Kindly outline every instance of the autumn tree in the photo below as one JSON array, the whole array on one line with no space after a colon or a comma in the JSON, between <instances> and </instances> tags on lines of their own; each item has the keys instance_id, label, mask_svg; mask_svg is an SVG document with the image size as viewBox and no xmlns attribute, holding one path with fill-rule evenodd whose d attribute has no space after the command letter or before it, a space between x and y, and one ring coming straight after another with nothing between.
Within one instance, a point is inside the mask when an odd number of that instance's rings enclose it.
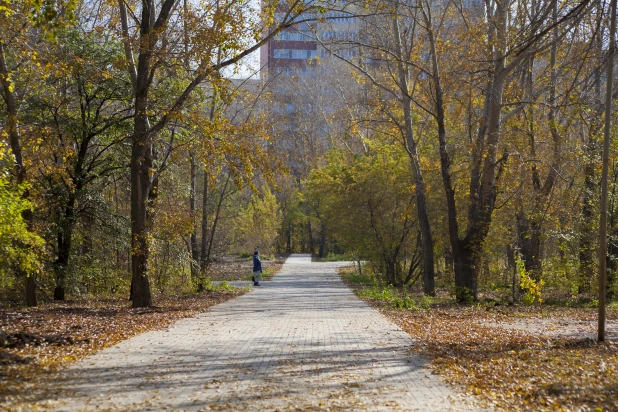
<instances>
[{"instance_id":1,"label":"autumn tree","mask_svg":"<svg viewBox=\"0 0 618 412\"><path fill-rule=\"evenodd\" d=\"M97 40L94 33L85 34L72 29L57 35L57 46L52 48L51 54L39 57L48 68L56 60L56 72L48 76L40 94L30 97L30 118L40 136L44 136L37 152L29 154L34 161L33 169L41 176L40 189L53 195L42 206L48 210L49 221L56 222L53 227L56 257L53 265L56 281L54 300L64 300L66 276L72 252L74 234L78 219L87 219L95 213L91 204L92 190L98 190L101 182L105 183L109 176L124 168L118 155L118 145L125 139L131 117L130 90L125 73L115 66L122 53L122 43L112 40L102 44Z\"/></svg>"},{"instance_id":2,"label":"autumn tree","mask_svg":"<svg viewBox=\"0 0 618 412\"><path fill-rule=\"evenodd\" d=\"M273 21L273 14L279 3L267 3L258 11L253 3L237 1L205 3L201 8L186 7L186 12L181 11L177 0L167 0L159 5L152 1L145 0L134 9L123 2L119 2L122 32L125 43L127 67L131 76L134 92L134 128L132 138L131 173L131 201L133 297L133 307L152 306L152 301L148 278L149 232L149 210L156 196L156 153L154 149L154 140L182 110L193 91L204 82L216 77L222 68L233 65L257 49L284 27L293 24L293 20L307 7L303 2L295 1L286 5L284 17L267 36L262 37L263 32ZM170 66L177 56L181 57L179 63L190 61L192 66L192 74L188 81L179 91L170 97L171 104L154 112L150 94L162 68ZM187 48L183 43L183 19L187 19L192 29ZM134 17L139 31L131 31L128 22L127 13ZM249 17L256 13L260 18Z\"/></svg>"},{"instance_id":3,"label":"autumn tree","mask_svg":"<svg viewBox=\"0 0 618 412\"><path fill-rule=\"evenodd\" d=\"M22 198L27 201L29 197L27 166L27 161L24 157L23 127L20 123L19 105L26 96L36 90L28 83L40 77L39 64L36 60L38 48L36 44L46 38L52 39L58 29L70 24L74 17L75 1L53 1L41 3L25 1L8 2L3 0L0 4L0 25L3 29L0 39L0 81L2 85L2 95L4 104L5 124L3 131L3 137L8 139L14 159L14 175L16 184L22 187ZM38 302L36 291L36 281L34 272L26 274L26 303L30 306L36 306ZM22 215L31 231L33 223L33 214L31 209L27 207L22 210Z\"/></svg>"},{"instance_id":4,"label":"autumn tree","mask_svg":"<svg viewBox=\"0 0 618 412\"><path fill-rule=\"evenodd\" d=\"M367 260L378 268L378 272L384 281L395 286L406 286L420 274L421 250L416 243L419 233L419 229L414 208L415 203L408 186L410 171L408 165L407 155L401 146L382 141L385 136L366 142L368 150L361 155L353 155L340 149L334 149L327 155L327 164L312 171L307 183L307 196L315 202L319 201L321 210L334 237L344 250L360 259Z\"/></svg>"},{"instance_id":5,"label":"autumn tree","mask_svg":"<svg viewBox=\"0 0 618 412\"><path fill-rule=\"evenodd\" d=\"M502 142L503 126L507 120L525 108L528 102L524 100L514 104L505 100L505 91L520 66L535 55L550 48L564 36L587 7L587 2L571 7L565 6L558 11L552 2L537 4L526 17L508 19L509 11L520 2L486 2L484 12L474 7L459 16L450 17L451 24L444 24L444 18L431 15L436 9L432 3L421 3L419 7L427 40L430 63L427 69L432 83L432 112L436 123L443 183L445 189L451 247L454 259L456 292L459 301L476 299L478 271L480 267L482 246L490 228L500 180L509 157L509 151ZM467 222L465 231L460 228L452 171L454 154L449 152L445 99L440 61L444 56L439 46L447 41L443 36L457 27L466 35L484 35L485 42L482 48L461 50L466 59L486 62L485 78L476 78L476 71L471 71L467 81L472 83L483 82L482 107L476 129L470 122L468 129L471 138L469 192L467 202ZM548 34L557 29L559 23L566 27L559 34L554 31L554 37ZM530 9L526 4L522 4L521 14ZM552 186L553 174L550 174L548 188ZM479 27L484 27L485 33L475 32ZM445 8L441 16L448 16ZM475 110L471 105L467 110ZM554 133L554 139L560 138Z\"/></svg>"},{"instance_id":6,"label":"autumn tree","mask_svg":"<svg viewBox=\"0 0 618 412\"><path fill-rule=\"evenodd\" d=\"M406 20L413 25L401 28L403 15L399 10L397 4L393 4L391 12L384 17L376 14L365 18L367 24L362 41L358 43L354 41L345 41L341 43L360 48L356 55L368 53L371 57L370 61L358 63L357 59L344 57L333 45L322 43L337 57L348 62L358 74L364 76L367 83L375 88L375 94L381 95L377 100L385 103L378 110L396 127L400 136L400 142L408 154L413 175L413 182L415 190L416 211L420 227L423 252L423 281L425 293L429 295L435 294L434 244L427 204L426 184L421 165L420 159L418 138L415 134L414 114L415 86L419 73L415 67L408 64L418 47L413 20ZM373 5L379 9L381 5Z\"/></svg>"}]
</instances>

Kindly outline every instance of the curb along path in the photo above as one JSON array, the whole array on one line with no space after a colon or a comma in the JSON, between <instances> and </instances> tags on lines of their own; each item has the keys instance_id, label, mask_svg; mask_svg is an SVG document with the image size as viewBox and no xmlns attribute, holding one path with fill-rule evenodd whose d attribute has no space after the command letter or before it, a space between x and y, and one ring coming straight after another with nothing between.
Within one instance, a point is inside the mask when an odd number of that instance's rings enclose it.
<instances>
[{"instance_id":1,"label":"curb along path","mask_svg":"<svg viewBox=\"0 0 618 412\"><path fill-rule=\"evenodd\" d=\"M291 255L279 274L250 293L216 306L194 318L180 320L167 330L144 333L78 362L61 374L59 384L73 393L54 404L56 410L250 410L470 410L455 393L426 367L425 360L408 352L412 338L358 298L339 279L336 263L312 263L309 255Z\"/></svg>"}]
</instances>

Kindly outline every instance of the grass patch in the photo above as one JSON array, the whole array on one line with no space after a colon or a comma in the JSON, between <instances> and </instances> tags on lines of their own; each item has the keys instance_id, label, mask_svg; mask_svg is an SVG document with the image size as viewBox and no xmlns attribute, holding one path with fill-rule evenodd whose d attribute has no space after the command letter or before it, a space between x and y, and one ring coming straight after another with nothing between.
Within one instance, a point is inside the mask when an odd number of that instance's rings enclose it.
<instances>
[{"instance_id":1,"label":"grass patch","mask_svg":"<svg viewBox=\"0 0 618 412\"><path fill-rule=\"evenodd\" d=\"M355 270L350 268L344 268L340 271L340 275L346 284L361 285L372 285L375 281L375 277L366 273L360 274Z\"/></svg>"},{"instance_id":2,"label":"grass patch","mask_svg":"<svg viewBox=\"0 0 618 412\"><path fill-rule=\"evenodd\" d=\"M203 282L203 286L205 291L211 293L235 293L239 292L241 288L234 286L229 284L228 281L224 280L219 283L215 284L209 279L205 279Z\"/></svg>"},{"instance_id":3,"label":"grass patch","mask_svg":"<svg viewBox=\"0 0 618 412\"><path fill-rule=\"evenodd\" d=\"M418 298L410 295L403 288L403 290L392 287L394 286L377 283L369 287L364 287L356 291L358 296L365 299L384 303L396 309L417 310L428 309L432 303L432 299L428 296L424 295Z\"/></svg>"},{"instance_id":4,"label":"grass patch","mask_svg":"<svg viewBox=\"0 0 618 412\"><path fill-rule=\"evenodd\" d=\"M387 285L377 279L373 275L366 273L360 274L352 268L341 268L340 275L344 282L353 289L358 296L364 299L378 303L382 305L398 309L415 310L428 309L433 302L431 298L427 296L416 297L411 295L404 289L396 288L390 285Z\"/></svg>"},{"instance_id":5,"label":"grass patch","mask_svg":"<svg viewBox=\"0 0 618 412\"><path fill-rule=\"evenodd\" d=\"M356 261L356 258L354 256L347 254L336 254L330 253L326 256L321 258L315 257L312 258L312 261L317 262L349 262Z\"/></svg>"}]
</instances>

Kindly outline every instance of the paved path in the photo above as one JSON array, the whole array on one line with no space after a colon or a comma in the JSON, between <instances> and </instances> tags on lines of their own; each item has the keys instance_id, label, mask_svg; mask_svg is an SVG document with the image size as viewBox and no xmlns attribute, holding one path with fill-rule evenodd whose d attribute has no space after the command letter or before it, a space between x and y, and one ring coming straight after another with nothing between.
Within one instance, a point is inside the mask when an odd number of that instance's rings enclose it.
<instances>
[{"instance_id":1,"label":"paved path","mask_svg":"<svg viewBox=\"0 0 618 412\"><path fill-rule=\"evenodd\" d=\"M426 368L425 361L407 351L411 341L408 335L356 297L337 277L335 263L312 263L307 255L293 255L287 261L279 275L250 293L216 306L194 318L179 321L167 330L144 333L80 361L62 375L63 384L75 393L55 405L57 410L230 410L461 410L467 409L456 394Z\"/></svg>"}]
</instances>

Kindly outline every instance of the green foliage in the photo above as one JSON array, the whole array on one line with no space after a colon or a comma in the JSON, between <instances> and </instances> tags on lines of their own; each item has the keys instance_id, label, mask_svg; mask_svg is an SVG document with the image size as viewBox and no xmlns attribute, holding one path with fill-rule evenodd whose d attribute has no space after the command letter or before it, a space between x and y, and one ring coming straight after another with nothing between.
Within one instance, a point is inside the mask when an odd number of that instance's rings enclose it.
<instances>
[{"instance_id":1,"label":"green foliage","mask_svg":"<svg viewBox=\"0 0 618 412\"><path fill-rule=\"evenodd\" d=\"M457 299L458 302L465 303L470 303L474 302L474 295L473 291L468 288L464 287L455 287L455 295Z\"/></svg>"},{"instance_id":2,"label":"green foliage","mask_svg":"<svg viewBox=\"0 0 618 412\"><path fill-rule=\"evenodd\" d=\"M202 285L205 291L209 293L218 292L235 292L239 289L234 286L229 284L228 282L224 280L219 283L214 283L209 279L205 279L202 281Z\"/></svg>"},{"instance_id":3,"label":"green foliage","mask_svg":"<svg viewBox=\"0 0 618 412\"><path fill-rule=\"evenodd\" d=\"M253 193L249 203L245 209L241 211L238 217L235 221L234 234L235 232L235 247L238 252L242 252L258 248L261 254L266 254L272 251L276 241L281 221L281 214L276 198L271 191L269 187L266 185L262 188L261 193Z\"/></svg>"},{"instance_id":4,"label":"green foliage","mask_svg":"<svg viewBox=\"0 0 618 412\"><path fill-rule=\"evenodd\" d=\"M424 296L417 300L412 296L408 295L405 289L400 290L390 285L385 285L379 282L374 282L372 285L361 289L357 291L358 295L363 298L379 301L387 303L393 307L398 309L415 310L427 309L432 305L432 300L430 297Z\"/></svg>"},{"instance_id":5,"label":"green foliage","mask_svg":"<svg viewBox=\"0 0 618 412\"><path fill-rule=\"evenodd\" d=\"M363 284L367 285L375 283L376 280L374 276L366 271L363 272L363 274L359 274L356 270L351 270L345 269L347 270L341 270L340 274L346 283L359 285Z\"/></svg>"},{"instance_id":6,"label":"green foliage","mask_svg":"<svg viewBox=\"0 0 618 412\"><path fill-rule=\"evenodd\" d=\"M264 280L268 280L272 278L276 273L272 268L265 268L267 269L263 269L262 275L262 279ZM241 277L241 280L248 281L252 281L253 279L253 273L251 272Z\"/></svg>"},{"instance_id":7,"label":"green foliage","mask_svg":"<svg viewBox=\"0 0 618 412\"><path fill-rule=\"evenodd\" d=\"M275 274L272 268L266 268L268 269L264 269L262 275L263 279L268 279L272 278Z\"/></svg>"},{"instance_id":8,"label":"green foliage","mask_svg":"<svg viewBox=\"0 0 618 412\"><path fill-rule=\"evenodd\" d=\"M433 303L433 298L430 296L426 295L422 295L420 299L419 304L420 308L425 309L429 309Z\"/></svg>"},{"instance_id":9,"label":"green foliage","mask_svg":"<svg viewBox=\"0 0 618 412\"><path fill-rule=\"evenodd\" d=\"M543 300L541 296L542 290L545 284L544 280L536 281L529 276L525 268L525 264L524 263L519 256L516 259L516 263L517 271L519 278L520 282L520 286L524 292L522 300L526 305L531 305L536 301L541 304Z\"/></svg>"},{"instance_id":10,"label":"green foliage","mask_svg":"<svg viewBox=\"0 0 618 412\"><path fill-rule=\"evenodd\" d=\"M157 239L153 241L151 261L151 280L155 287L162 293L171 293L178 292L179 285L188 286L188 281L190 274L191 259L188 251L179 244L168 240L161 240Z\"/></svg>"},{"instance_id":11,"label":"green foliage","mask_svg":"<svg viewBox=\"0 0 618 412\"><path fill-rule=\"evenodd\" d=\"M117 266L113 260L103 259L97 255L90 253L84 255L76 254L75 258L69 268L66 281L68 293L73 296L90 296L94 297L109 296L127 296L130 289L130 276L127 271Z\"/></svg>"},{"instance_id":12,"label":"green foliage","mask_svg":"<svg viewBox=\"0 0 618 412\"><path fill-rule=\"evenodd\" d=\"M377 140L366 140L367 151L361 155L352 155L340 150L333 150L328 154L325 165L312 171L306 185L306 200L313 210L313 226L326 227L330 235L339 246L347 252L350 259L355 260L360 257L370 263L387 283L397 285L405 283L405 273L404 262L415 251L416 229L416 215L413 191L410 186L412 179L407 155L400 146Z\"/></svg>"},{"instance_id":13,"label":"green foliage","mask_svg":"<svg viewBox=\"0 0 618 412\"><path fill-rule=\"evenodd\" d=\"M44 242L42 238L29 230L26 222L23 218L23 212L31 208L31 203L23 199L22 195L27 186L13 187L5 175L0 175L0 286L4 287L11 286L13 281L13 272L16 270L27 275L40 273L42 269L42 260L45 256Z\"/></svg>"},{"instance_id":14,"label":"green foliage","mask_svg":"<svg viewBox=\"0 0 618 412\"><path fill-rule=\"evenodd\" d=\"M377 282L375 282L372 286L362 289L358 293L358 295L364 298L387 301L391 302L399 298L399 294L391 285L385 286Z\"/></svg>"},{"instance_id":15,"label":"green foliage","mask_svg":"<svg viewBox=\"0 0 618 412\"><path fill-rule=\"evenodd\" d=\"M404 296L396 298L393 302L393 307L400 309L417 310L419 309L414 299L409 296L405 295Z\"/></svg>"}]
</instances>

